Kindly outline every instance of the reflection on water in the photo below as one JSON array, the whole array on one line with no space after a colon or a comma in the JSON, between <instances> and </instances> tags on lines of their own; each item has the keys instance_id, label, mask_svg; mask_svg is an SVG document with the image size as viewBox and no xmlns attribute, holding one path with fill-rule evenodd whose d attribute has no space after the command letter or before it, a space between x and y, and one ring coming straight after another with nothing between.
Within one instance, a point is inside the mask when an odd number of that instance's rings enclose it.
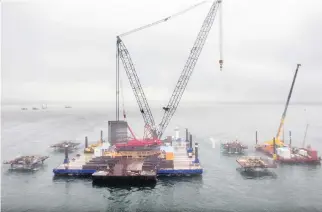
<instances>
[{"instance_id":1,"label":"reflection on water","mask_svg":"<svg viewBox=\"0 0 322 212\"><path fill-rule=\"evenodd\" d=\"M71 139L83 142L83 138L87 136L93 141L98 138L101 130L107 131L107 124L103 122L108 120L106 107L102 110L69 110L70 115L66 115L65 109L59 110L50 110L46 113L40 113L33 111L21 112L18 106L18 112L3 112L2 139L2 150L1 155L3 160L7 160L18 154L38 154L43 155L48 152L50 159L45 161L45 165L41 170L25 173L9 172L7 166L2 166L1 192L2 210L7 211L152 211L266 211L322 211L322 171L320 166L294 165L279 165L271 175L250 174L236 171L238 155L225 156L220 153L219 142L234 139L236 135L250 148L246 151L250 154L256 154L251 147L255 144L254 137L255 129L259 130L259 143L270 137L275 133L277 123L284 105L216 105L198 110L198 116L194 110L182 108L168 127L170 136L176 124L180 124L182 129L187 126L195 136L199 144L199 155L204 171L203 176L179 177L158 177L157 183L153 185L124 185L93 184L91 177L76 178L72 177L53 177L53 169L64 161L64 153L53 152L49 146L62 140ZM294 133L293 140L294 145L301 145L305 123L298 112L302 108L294 105L289 110L287 125ZM308 139L312 147L317 148L321 157L322 145L321 128L313 126L319 126L322 118L321 107L314 107L309 111L314 111L310 121L312 126ZM142 128L142 116L133 114L131 121L135 132ZM86 122L80 121L79 117L86 117ZM113 109L109 114L115 114ZM181 137L186 133L182 132Z\"/></svg>"},{"instance_id":2,"label":"reflection on water","mask_svg":"<svg viewBox=\"0 0 322 212\"><path fill-rule=\"evenodd\" d=\"M259 170L246 170L243 168L236 168L237 171L242 175L244 179L262 179L269 178L276 179L277 177L276 173L272 171L267 169Z\"/></svg>"},{"instance_id":3,"label":"reflection on water","mask_svg":"<svg viewBox=\"0 0 322 212\"><path fill-rule=\"evenodd\" d=\"M177 183L190 183L196 185L202 186L203 182L202 177L202 175L197 175L193 176L170 176L172 177L166 176L159 176L158 179L158 184L162 185L163 186L172 186L176 184Z\"/></svg>"},{"instance_id":4,"label":"reflection on water","mask_svg":"<svg viewBox=\"0 0 322 212\"><path fill-rule=\"evenodd\" d=\"M155 188L156 184L156 182L141 182L129 181L125 181L119 180L121 181L113 181L97 182L93 181L92 184L93 187L99 188L103 187L114 188L124 189L139 188Z\"/></svg>"}]
</instances>

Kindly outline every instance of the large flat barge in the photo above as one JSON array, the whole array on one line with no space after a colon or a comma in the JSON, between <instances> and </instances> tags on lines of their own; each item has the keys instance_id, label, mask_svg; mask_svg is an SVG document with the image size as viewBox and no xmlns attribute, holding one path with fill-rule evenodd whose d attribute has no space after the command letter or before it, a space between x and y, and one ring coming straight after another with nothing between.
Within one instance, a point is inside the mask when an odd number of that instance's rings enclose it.
<instances>
[{"instance_id":1,"label":"large flat barge","mask_svg":"<svg viewBox=\"0 0 322 212\"><path fill-rule=\"evenodd\" d=\"M117 170L123 170L122 176L131 176L127 173L134 173L132 169L135 165L137 173L146 178L153 179L154 175L146 175L147 171L153 170L156 177L161 176L181 176L200 175L204 172L199 162L198 153L198 145L196 142L194 157L189 156L189 151L187 151L187 142L182 139L173 139L171 142L159 147L158 153L156 152L154 147L152 152L143 152L139 153L147 155L130 155L130 157L128 152L125 157L121 152L115 153L111 153L107 156L99 156L83 154L79 154L69 161L65 159L64 163L53 169L54 176L91 176L96 179L121 177Z\"/></svg>"}]
</instances>

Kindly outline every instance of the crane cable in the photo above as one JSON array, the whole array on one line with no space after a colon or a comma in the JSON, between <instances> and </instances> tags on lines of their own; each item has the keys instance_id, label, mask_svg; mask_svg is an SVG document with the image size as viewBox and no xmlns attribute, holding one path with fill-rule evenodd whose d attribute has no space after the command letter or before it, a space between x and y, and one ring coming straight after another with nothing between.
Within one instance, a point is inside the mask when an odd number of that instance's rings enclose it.
<instances>
[{"instance_id":1,"label":"crane cable","mask_svg":"<svg viewBox=\"0 0 322 212\"><path fill-rule=\"evenodd\" d=\"M219 44L220 56L219 63L220 67L220 71L222 71L223 61L223 28L222 30L223 24L223 20L222 16L223 16L222 2L221 0L221 4L219 8Z\"/></svg>"},{"instance_id":2,"label":"crane cable","mask_svg":"<svg viewBox=\"0 0 322 212\"><path fill-rule=\"evenodd\" d=\"M124 103L123 87L122 83L122 79L120 80L121 88L121 92L122 102L123 116L123 117L126 122L126 115Z\"/></svg>"},{"instance_id":3,"label":"crane cable","mask_svg":"<svg viewBox=\"0 0 322 212\"><path fill-rule=\"evenodd\" d=\"M176 17L185 13L207 2L210 2L208 1L203 1L190 7L186 9L172 15L162 19L154 22L150 24L134 29L119 35L119 37L123 37L127 35L131 34L135 32L137 32L150 27L158 24L161 23L165 22L172 18Z\"/></svg>"},{"instance_id":4,"label":"crane cable","mask_svg":"<svg viewBox=\"0 0 322 212\"><path fill-rule=\"evenodd\" d=\"M124 103L123 87L122 82L122 78L120 81L121 89L122 103L123 115L124 121L127 121L125 108ZM136 139L136 137L133 131L128 124L127 126L131 134L133 139Z\"/></svg>"}]
</instances>

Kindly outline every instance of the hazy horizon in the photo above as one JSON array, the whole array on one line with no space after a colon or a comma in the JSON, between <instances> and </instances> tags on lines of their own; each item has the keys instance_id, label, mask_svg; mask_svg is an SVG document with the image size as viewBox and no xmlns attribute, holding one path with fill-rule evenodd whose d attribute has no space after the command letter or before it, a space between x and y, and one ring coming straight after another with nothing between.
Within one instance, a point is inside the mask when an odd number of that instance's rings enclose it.
<instances>
[{"instance_id":1,"label":"hazy horizon","mask_svg":"<svg viewBox=\"0 0 322 212\"><path fill-rule=\"evenodd\" d=\"M73 1L3 1L1 5L2 41L1 52L2 98L5 103L10 99L21 99L37 101L103 101L115 101L115 56L116 36L132 29L145 25L183 10L201 1L194 0L177 1L165 0L158 3L146 0L132 1L104 1L96 0L89 3L83 0ZM280 1L276 0L268 1L249 0L246 7L243 1L223 1L223 71L219 71L219 43L218 16L217 16L181 101L226 101L243 102L248 101L285 102L297 63L301 63L291 102L322 102L322 64L319 57L322 53L322 30L318 27L322 19L322 1ZM205 17L211 5L210 1L181 16L148 29L123 37L123 40L129 51L147 98L151 103L155 100L166 102L170 97ZM120 63L124 97L126 101L136 101L122 66Z\"/></svg>"}]
</instances>

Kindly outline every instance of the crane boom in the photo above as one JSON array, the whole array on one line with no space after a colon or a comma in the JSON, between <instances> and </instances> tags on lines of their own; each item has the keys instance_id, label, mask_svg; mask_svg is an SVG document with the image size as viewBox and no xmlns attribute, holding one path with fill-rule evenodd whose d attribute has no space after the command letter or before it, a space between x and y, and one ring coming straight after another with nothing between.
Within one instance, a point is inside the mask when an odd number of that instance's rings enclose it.
<instances>
[{"instance_id":1,"label":"crane boom","mask_svg":"<svg viewBox=\"0 0 322 212\"><path fill-rule=\"evenodd\" d=\"M289 93L285 107L282 116L279 127L277 133L276 138L278 141L281 133L281 130L284 124L284 119L285 121L286 114L288 107L289 103L293 90L293 89L297 75L299 67L301 66L301 64L297 64L297 66L293 79L291 87Z\"/></svg>"},{"instance_id":2,"label":"crane boom","mask_svg":"<svg viewBox=\"0 0 322 212\"><path fill-rule=\"evenodd\" d=\"M175 88L167 106L163 108L165 112L161 122L158 129L158 138L160 139L163 134L165 129L169 123L178 106L188 82L196 64L208 35L211 28L213 24L215 18L216 12L220 6L221 0L216 0L212 5L205 19L193 46L191 50L190 54Z\"/></svg>"},{"instance_id":3,"label":"crane boom","mask_svg":"<svg viewBox=\"0 0 322 212\"><path fill-rule=\"evenodd\" d=\"M122 40L121 40L119 36L117 36L117 43L119 55L122 61L125 70L132 88L138 104L139 106L140 111L143 117L146 127L150 129L148 133L147 131L147 136L154 138L158 137L157 136L157 135L154 129L155 129L155 122L143 90L139 79L134 66L132 60L128 51Z\"/></svg>"}]
</instances>

